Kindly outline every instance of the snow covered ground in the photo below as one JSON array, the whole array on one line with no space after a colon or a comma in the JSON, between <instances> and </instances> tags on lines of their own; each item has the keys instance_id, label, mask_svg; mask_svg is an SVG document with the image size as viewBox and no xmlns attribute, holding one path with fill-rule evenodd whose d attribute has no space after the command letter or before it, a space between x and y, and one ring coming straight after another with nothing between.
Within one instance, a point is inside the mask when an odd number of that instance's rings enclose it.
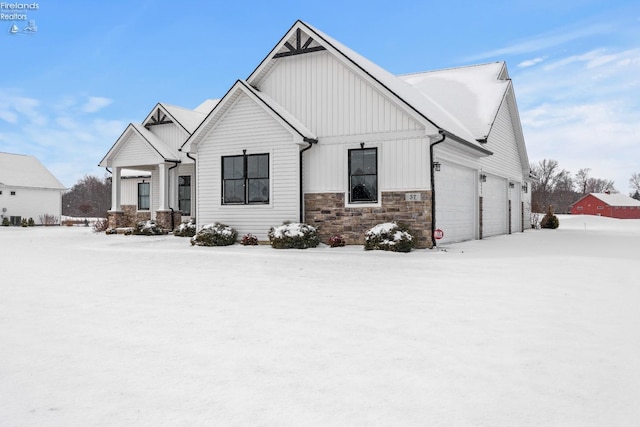
<instances>
[{"instance_id":1,"label":"snow covered ground","mask_svg":"<svg viewBox=\"0 0 640 427\"><path fill-rule=\"evenodd\" d=\"M278 251L267 247L190 247L188 238L98 235L83 227L0 228L0 426L590 426L635 426L640 422L640 342L640 221L579 216L561 217L559 230L538 230L448 246L445 251L418 250L408 254L363 251L361 246Z\"/></svg>"}]
</instances>

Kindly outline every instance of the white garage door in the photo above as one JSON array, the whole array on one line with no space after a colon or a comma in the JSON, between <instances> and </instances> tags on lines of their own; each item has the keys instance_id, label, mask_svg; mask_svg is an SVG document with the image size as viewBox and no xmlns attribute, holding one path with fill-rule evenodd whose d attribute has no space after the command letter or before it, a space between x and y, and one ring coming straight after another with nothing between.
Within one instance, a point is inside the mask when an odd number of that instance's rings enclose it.
<instances>
[{"instance_id":1,"label":"white garage door","mask_svg":"<svg viewBox=\"0 0 640 427\"><path fill-rule=\"evenodd\" d=\"M483 237L493 236L508 233L508 222L509 216L508 214L507 183L506 179L490 175L487 175L486 182L482 183L483 211L482 224L483 222Z\"/></svg>"},{"instance_id":2,"label":"white garage door","mask_svg":"<svg viewBox=\"0 0 640 427\"><path fill-rule=\"evenodd\" d=\"M450 163L441 162L441 170L435 173L436 203L436 228L444 230L444 238L437 243L448 243L474 239L476 234L476 202L477 196L476 192L477 184L476 172L472 169Z\"/></svg>"}]
</instances>

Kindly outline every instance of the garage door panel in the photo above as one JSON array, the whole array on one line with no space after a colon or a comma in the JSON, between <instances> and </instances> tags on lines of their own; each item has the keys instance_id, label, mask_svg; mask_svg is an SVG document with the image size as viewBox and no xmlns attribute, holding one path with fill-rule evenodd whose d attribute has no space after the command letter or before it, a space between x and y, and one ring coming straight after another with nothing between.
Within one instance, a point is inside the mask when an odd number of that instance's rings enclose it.
<instances>
[{"instance_id":1,"label":"garage door panel","mask_svg":"<svg viewBox=\"0 0 640 427\"><path fill-rule=\"evenodd\" d=\"M443 230L444 236L440 243L454 242L468 240L475 238L476 211L476 172L472 169L457 165L443 162L440 171L435 173L436 203L436 227Z\"/></svg>"},{"instance_id":2,"label":"garage door panel","mask_svg":"<svg viewBox=\"0 0 640 427\"><path fill-rule=\"evenodd\" d=\"M483 237L493 236L507 233L508 223L508 210L507 187L507 183L506 179L488 175L486 181L482 185L483 207L483 233Z\"/></svg>"}]
</instances>

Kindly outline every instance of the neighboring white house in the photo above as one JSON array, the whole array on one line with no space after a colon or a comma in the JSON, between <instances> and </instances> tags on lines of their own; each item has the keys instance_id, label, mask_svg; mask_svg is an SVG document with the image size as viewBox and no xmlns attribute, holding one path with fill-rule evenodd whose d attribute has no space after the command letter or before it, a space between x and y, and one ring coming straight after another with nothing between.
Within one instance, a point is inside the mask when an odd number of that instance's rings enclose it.
<instances>
[{"instance_id":1,"label":"neighboring white house","mask_svg":"<svg viewBox=\"0 0 640 427\"><path fill-rule=\"evenodd\" d=\"M40 161L33 156L5 153L0 153L0 221L5 218L9 219L12 225L20 225L22 220L32 218L36 224L40 224L45 215L55 218L55 223L60 224L62 212L62 194L66 189Z\"/></svg>"},{"instance_id":2,"label":"neighboring white house","mask_svg":"<svg viewBox=\"0 0 640 427\"><path fill-rule=\"evenodd\" d=\"M350 243L362 243L365 230L380 222L401 221L413 228L420 248L434 245L433 230L444 231L443 243L522 231L530 202L529 164L511 80L503 62L415 74L395 76L305 22L297 21L245 81L239 79L205 117L199 116L199 125L181 134L182 145L161 144L148 121L125 132L100 165L117 168L143 164L141 151L146 148L151 171L158 171L160 189L172 165L184 168L185 158L197 160L187 165L196 185L192 198L198 225L219 221L235 227L241 235L249 232L265 240L268 229L285 221L302 221L318 226L322 240L339 233ZM158 104L152 115L160 122L171 113ZM151 209L164 210L166 205L151 203Z\"/></svg>"}]
</instances>

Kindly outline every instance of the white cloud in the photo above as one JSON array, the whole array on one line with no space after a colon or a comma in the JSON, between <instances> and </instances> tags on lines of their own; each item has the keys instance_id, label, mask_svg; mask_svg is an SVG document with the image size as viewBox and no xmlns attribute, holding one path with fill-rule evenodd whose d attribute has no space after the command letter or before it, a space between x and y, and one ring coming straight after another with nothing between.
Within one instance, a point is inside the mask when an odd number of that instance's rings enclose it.
<instances>
[{"instance_id":1,"label":"white cloud","mask_svg":"<svg viewBox=\"0 0 640 427\"><path fill-rule=\"evenodd\" d=\"M536 35L529 39L519 41L511 45L501 48L485 52L466 58L466 60L471 62L488 58L499 57L499 58L511 55L525 54L544 50L583 38L590 37L595 35L608 33L614 30L614 27L608 24L600 23L571 29L562 29L542 34Z\"/></svg>"},{"instance_id":2,"label":"white cloud","mask_svg":"<svg viewBox=\"0 0 640 427\"><path fill-rule=\"evenodd\" d=\"M108 98L100 97L89 97L86 103L80 107L82 112L89 113L94 113L107 106L111 104L112 100Z\"/></svg>"},{"instance_id":3,"label":"white cloud","mask_svg":"<svg viewBox=\"0 0 640 427\"><path fill-rule=\"evenodd\" d=\"M523 68L530 67L539 63L543 62L546 58L547 57L539 57L532 59L523 61L517 65L518 67Z\"/></svg>"}]
</instances>

